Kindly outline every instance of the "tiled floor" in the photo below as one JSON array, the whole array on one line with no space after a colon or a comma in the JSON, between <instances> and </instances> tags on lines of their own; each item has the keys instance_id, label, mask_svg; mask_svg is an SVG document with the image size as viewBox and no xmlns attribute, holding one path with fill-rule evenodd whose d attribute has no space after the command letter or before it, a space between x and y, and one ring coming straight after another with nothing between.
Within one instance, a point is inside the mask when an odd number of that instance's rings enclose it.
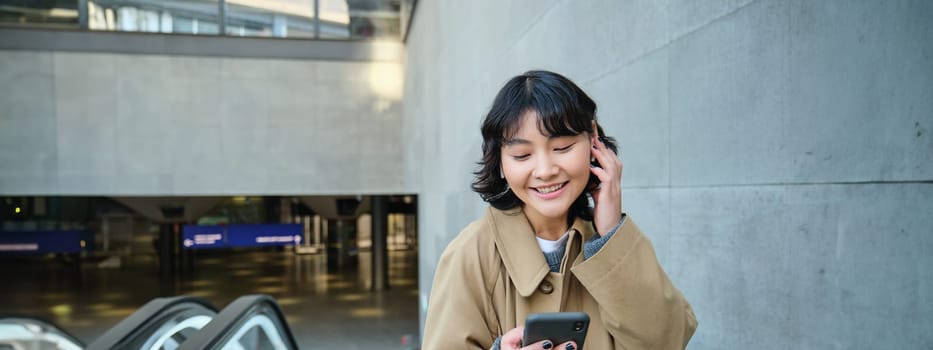
<instances>
[{"instance_id":1,"label":"tiled floor","mask_svg":"<svg viewBox=\"0 0 933 350\"><path fill-rule=\"evenodd\" d=\"M292 331L302 349L407 349L401 345L401 337L416 335L418 331L417 253L413 251L394 251L389 253L389 289L381 292L370 291L370 252L361 252L357 266L328 270L326 255L297 255L289 252L251 250L243 251L214 252L198 257L194 274L169 283L159 283L157 264L153 256L146 255L124 258L120 267L102 268L93 263L86 262L79 268L72 263L48 259L0 258L0 314L18 314L43 318L56 324L85 342L91 341L154 297L174 295L194 295L207 299L220 309L239 296L247 294L267 294L276 298L285 313Z\"/></svg>"}]
</instances>

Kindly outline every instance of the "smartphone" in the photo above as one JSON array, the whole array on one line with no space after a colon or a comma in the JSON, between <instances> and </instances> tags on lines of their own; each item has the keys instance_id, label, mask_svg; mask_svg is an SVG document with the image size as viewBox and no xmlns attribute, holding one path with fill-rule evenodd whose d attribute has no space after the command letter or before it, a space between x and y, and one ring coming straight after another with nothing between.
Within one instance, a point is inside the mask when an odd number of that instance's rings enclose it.
<instances>
[{"instance_id":1,"label":"smartphone","mask_svg":"<svg viewBox=\"0 0 933 350\"><path fill-rule=\"evenodd\" d=\"M594 174L590 173L588 181L586 188L587 191L591 191L599 187L601 183L601 182L598 177ZM600 167L600 165L597 160L596 162L595 160L591 162L591 166L598 167Z\"/></svg>"},{"instance_id":2,"label":"smartphone","mask_svg":"<svg viewBox=\"0 0 933 350\"><path fill-rule=\"evenodd\" d=\"M600 186L601 182L597 176L591 173L590 173L588 181L586 188L587 191L592 191ZM599 141L606 143L610 149L614 148L614 143L610 144L607 143L607 139L603 136L599 136ZM596 167L601 167L598 160L591 160L591 166Z\"/></svg>"},{"instance_id":3,"label":"smartphone","mask_svg":"<svg viewBox=\"0 0 933 350\"><path fill-rule=\"evenodd\" d=\"M558 312L556 313L538 313L529 315L526 319L522 343L526 346L533 343L544 340L550 340L555 345L563 343L571 340L575 342L578 349L582 349L586 335L590 318L587 313L579 312Z\"/></svg>"}]
</instances>

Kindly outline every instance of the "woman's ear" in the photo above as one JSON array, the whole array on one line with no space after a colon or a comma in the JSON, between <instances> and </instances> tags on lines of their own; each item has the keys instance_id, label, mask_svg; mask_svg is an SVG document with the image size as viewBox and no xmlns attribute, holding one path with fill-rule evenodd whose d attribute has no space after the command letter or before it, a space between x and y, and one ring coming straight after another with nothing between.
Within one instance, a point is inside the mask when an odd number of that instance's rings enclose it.
<instances>
[{"instance_id":1,"label":"woman's ear","mask_svg":"<svg viewBox=\"0 0 933 350\"><path fill-rule=\"evenodd\" d=\"M592 129L593 131L591 134L591 144L595 147L599 138L598 123L594 120L591 121L592 125Z\"/></svg>"}]
</instances>

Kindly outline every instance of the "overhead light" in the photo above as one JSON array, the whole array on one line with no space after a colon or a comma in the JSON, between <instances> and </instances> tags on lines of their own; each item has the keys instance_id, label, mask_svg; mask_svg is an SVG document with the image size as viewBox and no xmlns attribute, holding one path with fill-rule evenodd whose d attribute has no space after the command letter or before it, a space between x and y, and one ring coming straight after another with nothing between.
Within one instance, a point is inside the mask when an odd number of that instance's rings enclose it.
<instances>
[{"instance_id":1,"label":"overhead light","mask_svg":"<svg viewBox=\"0 0 933 350\"><path fill-rule=\"evenodd\" d=\"M15 207L14 212L14 213L18 213L17 214L21 212L21 208L19 207Z\"/></svg>"},{"instance_id":2,"label":"overhead light","mask_svg":"<svg viewBox=\"0 0 933 350\"><path fill-rule=\"evenodd\" d=\"M78 10L72 9L57 8L53 8L49 10L49 16L52 17L73 18L77 18L79 15Z\"/></svg>"}]
</instances>

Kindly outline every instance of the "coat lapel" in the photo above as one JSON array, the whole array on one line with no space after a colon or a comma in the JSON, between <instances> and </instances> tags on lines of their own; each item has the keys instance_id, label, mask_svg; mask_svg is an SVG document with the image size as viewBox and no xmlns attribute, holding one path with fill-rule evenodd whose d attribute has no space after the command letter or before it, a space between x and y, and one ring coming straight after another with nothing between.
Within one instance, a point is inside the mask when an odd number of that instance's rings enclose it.
<instances>
[{"instance_id":1,"label":"coat lapel","mask_svg":"<svg viewBox=\"0 0 933 350\"><path fill-rule=\"evenodd\" d=\"M521 296L526 297L531 296L542 281L550 271L530 225L519 207L504 211L489 207L487 212L497 248L509 275ZM576 238L585 241L594 235L591 222L576 218L572 227L574 231L568 241L568 248ZM576 258L582 259L582 253L575 257L564 256L564 260Z\"/></svg>"},{"instance_id":2,"label":"coat lapel","mask_svg":"<svg viewBox=\"0 0 933 350\"><path fill-rule=\"evenodd\" d=\"M495 239L495 242L507 271L511 279L522 297L530 297L550 271L529 223L519 208L502 211L489 206L488 215Z\"/></svg>"}]
</instances>

